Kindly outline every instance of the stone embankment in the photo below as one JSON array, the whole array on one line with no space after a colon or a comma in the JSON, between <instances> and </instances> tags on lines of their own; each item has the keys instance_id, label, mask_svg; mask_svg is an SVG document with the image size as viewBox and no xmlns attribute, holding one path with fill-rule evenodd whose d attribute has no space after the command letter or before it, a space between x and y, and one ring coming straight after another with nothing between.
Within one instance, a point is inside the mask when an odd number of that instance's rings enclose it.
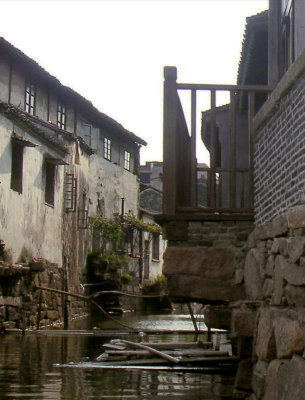
<instances>
[{"instance_id":1,"label":"stone embankment","mask_svg":"<svg viewBox=\"0 0 305 400\"><path fill-rule=\"evenodd\" d=\"M45 327L63 323L65 318L71 317L83 314L87 311L86 306L82 301L70 301L61 295L44 291L35 290L35 286L41 286L61 290L65 290L65 281L63 269L43 259L34 259L27 263L11 264L0 260L0 330L17 328L21 329L30 328Z\"/></svg>"},{"instance_id":2,"label":"stone embankment","mask_svg":"<svg viewBox=\"0 0 305 400\"><path fill-rule=\"evenodd\" d=\"M290 209L285 215L279 216L272 221L256 227L249 237L248 242L248 251L245 262L244 275L244 281L247 300L233 305L232 320L232 333L237 342L237 351L243 359L238 372L236 382L235 398L247 398L251 400L299 400L304 398L305 388L305 216L305 206L301 205ZM252 391L251 395L245 396Z\"/></svg>"}]
</instances>

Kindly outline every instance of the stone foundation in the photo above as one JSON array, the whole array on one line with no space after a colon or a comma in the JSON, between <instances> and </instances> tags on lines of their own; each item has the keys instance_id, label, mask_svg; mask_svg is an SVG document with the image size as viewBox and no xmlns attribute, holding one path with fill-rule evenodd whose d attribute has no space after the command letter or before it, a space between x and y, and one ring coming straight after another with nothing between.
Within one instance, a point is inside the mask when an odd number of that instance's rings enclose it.
<instances>
[{"instance_id":1,"label":"stone foundation","mask_svg":"<svg viewBox=\"0 0 305 400\"><path fill-rule=\"evenodd\" d=\"M164 222L163 231L168 242L168 246L164 256L164 263L163 272L167 277L169 292L170 296L178 302L193 301L205 304L224 304L246 297L243 282L243 269L246 252L246 243L249 234L253 228L251 221L234 221L230 220L216 221L179 221Z\"/></svg>"},{"instance_id":2,"label":"stone foundation","mask_svg":"<svg viewBox=\"0 0 305 400\"><path fill-rule=\"evenodd\" d=\"M253 393L248 397L246 390L243 395L251 400L273 400L300 399L304 397L305 387L305 252L305 206L301 205L290 209L287 213L278 217L272 221L256 227L249 237L248 244L248 251L245 263L244 278L245 289L248 302L241 305L237 305L232 314L232 333L239 342L248 338L248 344L241 345L239 350L245 361L252 361L252 368L249 373L251 377L251 389ZM253 339L252 353L248 355L241 353ZM240 393L236 386L236 399ZM238 370L237 381L242 372Z\"/></svg>"},{"instance_id":3,"label":"stone foundation","mask_svg":"<svg viewBox=\"0 0 305 400\"><path fill-rule=\"evenodd\" d=\"M42 259L35 259L28 263L13 265L0 260L0 330L19 328L20 329L54 326L63 324L65 319L70 319L77 316L84 315L87 311L87 305L82 301L73 300L71 301L62 295L45 291L35 290L35 286L41 286L53 289L64 290L65 286L63 269L54 264Z\"/></svg>"}]
</instances>

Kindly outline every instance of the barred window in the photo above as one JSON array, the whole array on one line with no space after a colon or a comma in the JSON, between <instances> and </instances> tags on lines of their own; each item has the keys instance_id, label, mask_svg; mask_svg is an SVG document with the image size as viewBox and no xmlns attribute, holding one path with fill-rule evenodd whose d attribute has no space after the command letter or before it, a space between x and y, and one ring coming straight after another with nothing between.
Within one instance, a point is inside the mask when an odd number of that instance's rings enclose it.
<instances>
[{"instance_id":1,"label":"barred window","mask_svg":"<svg viewBox=\"0 0 305 400\"><path fill-rule=\"evenodd\" d=\"M124 151L124 168L129 171L130 171L130 153L128 151Z\"/></svg>"},{"instance_id":2,"label":"barred window","mask_svg":"<svg viewBox=\"0 0 305 400\"><path fill-rule=\"evenodd\" d=\"M26 82L25 91L25 111L30 114L33 115L35 115L35 100L36 88L34 84L30 82Z\"/></svg>"},{"instance_id":3,"label":"barred window","mask_svg":"<svg viewBox=\"0 0 305 400\"><path fill-rule=\"evenodd\" d=\"M64 129L66 128L66 107L62 100L60 100L58 101L57 112L57 125L59 128Z\"/></svg>"},{"instance_id":4,"label":"barred window","mask_svg":"<svg viewBox=\"0 0 305 400\"><path fill-rule=\"evenodd\" d=\"M108 160L111 160L111 140L105 137L104 140L104 158Z\"/></svg>"}]
</instances>

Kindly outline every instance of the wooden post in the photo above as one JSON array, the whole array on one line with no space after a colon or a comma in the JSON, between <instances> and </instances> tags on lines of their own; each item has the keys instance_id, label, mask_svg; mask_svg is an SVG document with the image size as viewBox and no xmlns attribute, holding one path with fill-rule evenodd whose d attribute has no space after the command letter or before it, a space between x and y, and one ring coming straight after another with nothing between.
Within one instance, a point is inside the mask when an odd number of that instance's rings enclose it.
<instances>
[{"instance_id":1,"label":"wooden post","mask_svg":"<svg viewBox=\"0 0 305 400\"><path fill-rule=\"evenodd\" d=\"M230 208L236 208L236 114L235 93L232 91L230 91Z\"/></svg>"},{"instance_id":2,"label":"wooden post","mask_svg":"<svg viewBox=\"0 0 305 400\"><path fill-rule=\"evenodd\" d=\"M175 215L177 204L177 135L177 109L178 105L177 82L176 84L177 76L177 71L176 67L170 67L168 66L164 68L164 108L163 131L163 213Z\"/></svg>"},{"instance_id":3,"label":"wooden post","mask_svg":"<svg viewBox=\"0 0 305 400\"><path fill-rule=\"evenodd\" d=\"M249 151L249 179L250 183L249 198L249 204L250 208L254 208L254 143L252 123L253 118L255 114L255 92L249 92L248 95L248 129Z\"/></svg>"},{"instance_id":4,"label":"wooden post","mask_svg":"<svg viewBox=\"0 0 305 400\"><path fill-rule=\"evenodd\" d=\"M281 69L280 65L281 61L280 46L280 29L281 7L281 1L277 0L269 0L268 25L268 85L276 85L280 79Z\"/></svg>"},{"instance_id":5,"label":"wooden post","mask_svg":"<svg viewBox=\"0 0 305 400\"><path fill-rule=\"evenodd\" d=\"M210 190L210 202L210 207L216 208L216 153L217 149L216 148L217 144L216 129L216 114L215 110L216 104L216 94L215 90L211 90L211 111L212 109L211 118L211 126L210 124L211 132L210 155L210 167L211 171Z\"/></svg>"},{"instance_id":6,"label":"wooden post","mask_svg":"<svg viewBox=\"0 0 305 400\"><path fill-rule=\"evenodd\" d=\"M192 90L191 93L191 206L193 207L197 207L197 168L196 145L196 90Z\"/></svg>"}]
</instances>

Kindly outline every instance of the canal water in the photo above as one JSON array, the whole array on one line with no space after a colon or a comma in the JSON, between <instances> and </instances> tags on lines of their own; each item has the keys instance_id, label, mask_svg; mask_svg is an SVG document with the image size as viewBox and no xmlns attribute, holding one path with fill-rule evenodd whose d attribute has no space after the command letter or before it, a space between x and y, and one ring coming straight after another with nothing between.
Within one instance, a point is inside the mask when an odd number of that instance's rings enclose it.
<instances>
[{"instance_id":1,"label":"canal water","mask_svg":"<svg viewBox=\"0 0 305 400\"><path fill-rule=\"evenodd\" d=\"M102 351L102 344L106 343L115 338L121 338L136 341L140 341L137 334L123 334L119 332L108 333L104 337L102 329L118 329L113 323L89 319L85 321L80 321L73 327L84 329L83 333L74 334L69 336L57 333L42 336L27 334L23 336L18 334L8 334L0 336L0 399L45 400L130 399L174 399L181 400L199 399L212 400L231 399L234 377L234 373L229 371L225 375L211 372L201 368L195 368L188 370L182 370L177 367L152 367L148 370L139 368L121 369L102 369L94 360ZM158 315L142 316L126 315L121 319L124 323L138 328L159 330L159 334L148 334L147 339L153 341L194 341L194 335L174 333L169 335L161 332L169 329L180 330L192 329L192 324L189 317L184 315ZM221 334L221 341L225 340L225 335ZM214 335L213 339L218 341L219 337ZM94 331L86 331L94 327ZM202 335L201 340L207 340Z\"/></svg>"}]
</instances>

